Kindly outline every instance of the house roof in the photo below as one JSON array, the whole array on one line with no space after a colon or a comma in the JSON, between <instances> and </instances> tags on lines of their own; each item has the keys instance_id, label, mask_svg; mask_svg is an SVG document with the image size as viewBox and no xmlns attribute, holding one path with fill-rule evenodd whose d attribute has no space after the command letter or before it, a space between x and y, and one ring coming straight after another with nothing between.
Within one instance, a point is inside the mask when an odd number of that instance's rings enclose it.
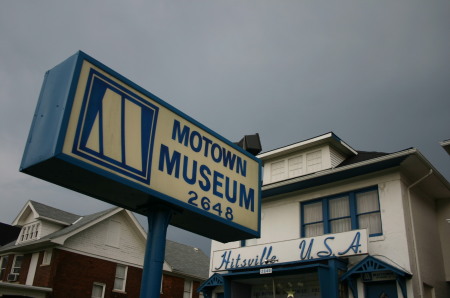
<instances>
[{"instance_id":1,"label":"house roof","mask_svg":"<svg viewBox=\"0 0 450 298\"><path fill-rule=\"evenodd\" d=\"M37 240L24 242L16 244L16 240L5 245L0 248L0 253L6 251L13 249L19 251L25 251L36 248L53 244L63 244L67 238L91 226L102 219L104 216L109 217L125 209L117 207L112 208L86 216L80 216L30 200L25 206L19 214L19 215L14 222L18 222L20 218L27 210L27 206L38 214L38 218L44 218L51 221L56 221L62 223L66 223L66 226L57 231L44 236Z\"/></svg>"},{"instance_id":2,"label":"house roof","mask_svg":"<svg viewBox=\"0 0 450 298\"><path fill-rule=\"evenodd\" d=\"M201 250L197 248L179 243L168 240L166 242L165 261L171 266L174 273L178 272L192 276L204 280L208 279L209 273L209 257Z\"/></svg>"},{"instance_id":3,"label":"house roof","mask_svg":"<svg viewBox=\"0 0 450 298\"><path fill-rule=\"evenodd\" d=\"M80 218L80 215L78 215L61 210L35 201L30 201L35 210L39 215L39 217L48 218L46 219L51 219L69 224L71 224Z\"/></svg>"},{"instance_id":4,"label":"house roof","mask_svg":"<svg viewBox=\"0 0 450 298\"><path fill-rule=\"evenodd\" d=\"M58 223L64 225L70 225L81 217L78 215L61 210L38 202L30 200L25 205L12 224L16 226L23 226L22 221L27 218L30 213L33 213L34 218L39 219L44 219Z\"/></svg>"},{"instance_id":5,"label":"house roof","mask_svg":"<svg viewBox=\"0 0 450 298\"><path fill-rule=\"evenodd\" d=\"M450 155L450 138L449 140L445 140L441 142L440 143L440 144L449 155Z\"/></svg>"},{"instance_id":6,"label":"house roof","mask_svg":"<svg viewBox=\"0 0 450 298\"><path fill-rule=\"evenodd\" d=\"M332 132L330 132L319 136L302 141L289 145L258 154L257 157L264 160L264 159L277 157L281 155L284 155L297 150L300 148L304 149L324 144L328 144L345 156L352 156L357 154L357 152Z\"/></svg>"},{"instance_id":7,"label":"house roof","mask_svg":"<svg viewBox=\"0 0 450 298\"><path fill-rule=\"evenodd\" d=\"M74 232L78 232L79 229L86 226L90 226L89 224L94 222L95 221L108 214L111 213L108 217L122 210L123 210L123 208L115 207L116 208L111 208L103 211L88 215L81 217L79 216L77 220L72 224L69 226L65 228L48 235L42 238L43 239L47 238L50 239L54 239L68 235L73 233Z\"/></svg>"},{"instance_id":8,"label":"house roof","mask_svg":"<svg viewBox=\"0 0 450 298\"><path fill-rule=\"evenodd\" d=\"M356 151L357 155L350 157L346 159L337 166L338 167L342 167L348 165L354 164L360 162L365 161L384 156L389 155L389 153L382 152L378 152L370 151L372 152L366 151Z\"/></svg>"},{"instance_id":9,"label":"house roof","mask_svg":"<svg viewBox=\"0 0 450 298\"><path fill-rule=\"evenodd\" d=\"M37 240L24 242L16 244L16 240L0 247L0 253L11 251L28 251L42 248L54 245L63 245L65 240L74 235L117 213L124 211L128 214L138 229L141 233L144 246L146 234L142 227L130 212L120 207L115 207L99 212L84 216L77 215L33 201L29 201L19 214L18 219L24 213L32 211L37 213L42 218L49 219L55 221L68 223L59 230L48 235L44 236ZM203 280L207 280L209 273L209 257L201 250L190 246L167 240L166 245L165 261L170 265L173 273L188 275Z\"/></svg>"}]
</instances>

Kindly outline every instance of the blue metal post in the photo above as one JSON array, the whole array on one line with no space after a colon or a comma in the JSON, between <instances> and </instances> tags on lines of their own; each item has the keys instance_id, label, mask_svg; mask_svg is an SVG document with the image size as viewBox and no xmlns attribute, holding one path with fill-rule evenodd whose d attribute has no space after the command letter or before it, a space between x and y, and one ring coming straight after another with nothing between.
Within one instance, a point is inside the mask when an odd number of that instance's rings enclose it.
<instances>
[{"instance_id":1,"label":"blue metal post","mask_svg":"<svg viewBox=\"0 0 450 298\"><path fill-rule=\"evenodd\" d=\"M170 222L172 215L172 210L168 207L161 205L150 206L147 214L148 222L148 229L146 251L144 260L143 273L141 283L141 287L140 298L159 298L160 294L162 275L162 271L164 262L167 228Z\"/></svg>"}]
</instances>

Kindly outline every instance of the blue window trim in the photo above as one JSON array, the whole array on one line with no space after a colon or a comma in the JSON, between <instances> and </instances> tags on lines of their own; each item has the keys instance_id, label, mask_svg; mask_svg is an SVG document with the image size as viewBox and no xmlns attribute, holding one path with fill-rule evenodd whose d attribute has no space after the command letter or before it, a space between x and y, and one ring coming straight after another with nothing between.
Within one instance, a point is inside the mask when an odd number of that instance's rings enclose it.
<instances>
[{"instance_id":1,"label":"blue window trim","mask_svg":"<svg viewBox=\"0 0 450 298\"><path fill-rule=\"evenodd\" d=\"M300 206L301 222L301 238L305 237L305 226L319 223L323 223L324 234L331 234L331 226L330 224L333 220L345 218L351 218L351 229L354 230L359 229L358 222L358 216L366 214L380 213L380 204L377 186L372 186L370 187L364 188L342 193L337 194L305 202L301 202ZM372 191L376 191L377 193L378 210L376 211L366 212L358 214L357 209L356 195L362 193L369 192ZM344 196L348 197L349 201L350 215L343 217L330 219L329 208L329 201L335 199L339 198ZM321 201L322 205L322 220L305 224L304 219L304 206L307 205L316 203ZM368 235L371 237L382 236L382 233L373 233ZM382 228L382 222L381 225Z\"/></svg>"}]
</instances>

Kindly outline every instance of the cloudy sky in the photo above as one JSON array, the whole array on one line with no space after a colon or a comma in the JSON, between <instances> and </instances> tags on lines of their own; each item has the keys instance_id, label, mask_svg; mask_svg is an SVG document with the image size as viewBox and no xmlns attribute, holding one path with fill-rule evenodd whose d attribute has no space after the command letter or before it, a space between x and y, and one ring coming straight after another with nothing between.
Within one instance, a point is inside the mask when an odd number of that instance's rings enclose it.
<instances>
[{"instance_id":1,"label":"cloudy sky","mask_svg":"<svg viewBox=\"0 0 450 298\"><path fill-rule=\"evenodd\" d=\"M446 178L450 180L450 158L438 143L450 137L450 0L388 0L366 1L344 0L338 1L318 0L188 0L120 1L22 1L2 0L0 6L0 222L11 223L25 203L30 199L81 215L99 211L111 207L106 204L23 174L18 170L45 72L81 49L85 52L226 138L236 141L246 134L259 133L265 151L323 134L332 131L356 150L393 152L412 147L417 147ZM171 227L167 238L209 250L208 240Z\"/></svg>"}]
</instances>

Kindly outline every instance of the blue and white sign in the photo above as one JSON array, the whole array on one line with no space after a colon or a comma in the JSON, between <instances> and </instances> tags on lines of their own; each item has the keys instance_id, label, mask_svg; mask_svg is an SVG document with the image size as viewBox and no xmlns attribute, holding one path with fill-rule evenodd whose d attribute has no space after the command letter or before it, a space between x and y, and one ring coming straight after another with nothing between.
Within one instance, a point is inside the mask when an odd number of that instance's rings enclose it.
<instances>
[{"instance_id":1,"label":"blue and white sign","mask_svg":"<svg viewBox=\"0 0 450 298\"><path fill-rule=\"evenodd\" d=\"M128 209L144 215L150 204L163 203L179 211L173 218L171 224L218 241L230 241L260 236L261 161L242 149L84 53L79 52L48 72L44 82L21 166L21 171L76 191Z\"/></svg>"},{"instance_id":2,"label":"blue and white sign","mask_svg":"<svg viewBox=\"0 0 450 298\"><path fill-rule=\"evenodd\" d=\"M363 229L334 234L331 234L308 238L303 238L291 240L238 248L216 251L213 252L211 269L213 272L243 269L254 267L273 267L278 264L307 261L317 259L329 257L339 257L368 254L368 245L367 230ZM259 274L267 274L267 271L261 269Z\"/></svg>"}]
</instances>

